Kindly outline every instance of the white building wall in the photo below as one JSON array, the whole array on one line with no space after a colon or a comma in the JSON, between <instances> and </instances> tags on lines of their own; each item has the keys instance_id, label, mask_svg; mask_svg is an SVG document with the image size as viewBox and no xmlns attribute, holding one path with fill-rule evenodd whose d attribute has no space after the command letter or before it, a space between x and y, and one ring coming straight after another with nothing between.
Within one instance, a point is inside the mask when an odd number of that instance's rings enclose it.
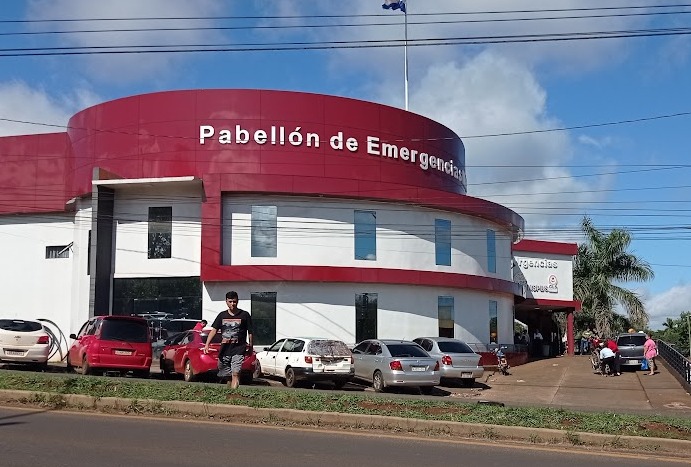
<instances>
[{"instance_id":1,"label":"white building wall","mask_svg":"<svg viewBox=\"0 0 691 467\"><path fill-rule=\"evenodd\" d=\"M38 319L51 320L46 325L60 340L60 349L51 360L60 360L70 342L67 336L76 330L88 317L88 277L86 273L86 253L88 233L91 213L87 212L51 213L15 216L0 216L0 257L3 265L0 269L0 282L2 289L0 296L0 318ZM46 259L46 246L65 246L71 244L69 258Z\"/></svg>"},{"instance_id":2,"label":"white building wall","mask_svg":"<svg viewBox=\"0 0 691 467\"><path fill-rule=\"evenodd\" d=\"M114 210L115 224L115 233L114 278L155 277L176 277L199 276L200 272L201 246L201 196L199 189L191 187L154 187L121 189L116 190ZM171 258L148 259L148 207L172 207L172 251Z\"/></svg>"},{"instance_id":3,"label":"white building wall","mask_svg":"<svg viewBox=\"0 0 691 467\"><path fill-rule=\"evenodd\" d=\"M510 280L511 236L509 232L500 230L498 225L465 215L405 205L354 201L344 201L322 198L225 196L223 200L223 264L232 265L264 264L328 266L402 269L460 273L493 277ZM252 206L277 206L277 257L251 257L251 210ZM354 210L371 210L377 213L376 260L355 260L354 255ZM435 244L435 219L451 220L452 249L451 267L436 265ZM496 231L497 273L487 271L487 228Z\"/></svg>"},{"instance_id":4,"label":"white building wall","mask_svg":"<svg viewBox=\"0 0 691 467\"><path fill-rule=\"evenodd\" d=\"M324 337L337 338L349 344L355 344L355 295L361 293L378 293L378 338L412 339L418 336L438 336L438 296L454 296L455 326L455 337L471 343L489 343L489 300L498 301L499 341L504 344L513 344L513 296L455 289L401 285L373 284L273 283L206 283L203 289L202 317L211 323L218 313L226 309L225 294L232 289L239 293L239 307L251 313L251 294L258 292L277 292L276 339L291 336Z\"/></svg>"}]
</instances>

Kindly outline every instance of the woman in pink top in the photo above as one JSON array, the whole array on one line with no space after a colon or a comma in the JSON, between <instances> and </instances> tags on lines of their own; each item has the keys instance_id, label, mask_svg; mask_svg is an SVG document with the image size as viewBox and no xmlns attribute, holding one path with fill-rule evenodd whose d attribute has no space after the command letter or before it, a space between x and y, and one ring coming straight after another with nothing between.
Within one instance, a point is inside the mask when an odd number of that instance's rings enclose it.
<instances>
[{"instance_id":1,"label":"woman in pink top","mask_svg":"<svg viewBox=\"0 0 691 467\"><path fill-rule=\"evenodd\" d=\"M652 340L651 336L648 332L646 335L646 340L644 344L644 355L648 362L649 372L645 375L654 375L657 368L655 361L655 357L658 355L656 343Z\"/></svg>"}]
</instances>

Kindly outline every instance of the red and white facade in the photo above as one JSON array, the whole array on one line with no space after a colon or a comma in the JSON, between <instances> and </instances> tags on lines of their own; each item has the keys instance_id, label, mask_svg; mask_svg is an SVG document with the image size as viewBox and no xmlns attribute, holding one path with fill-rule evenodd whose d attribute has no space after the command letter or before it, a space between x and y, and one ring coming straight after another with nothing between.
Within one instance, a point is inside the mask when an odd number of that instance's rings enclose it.
<instances>
[{"instance_id":1,"label":"red and white facade","mask_svg":"<svg viewBox=\"0 0 691 467\"><path fill-rule=\"evenodd\" d=\"M265 90L193 90L155 93L114 100L83 110L71 118L66 132L0 138L0 252L2 256L0 309L3 315L52 319L66 335L92 315L120 312L113 306L113 284L120 279L198 277L202 284L201 316L210 320L223 308L226 291L237 290L241 307L250 310L253 292L276 293L275 337L298 335L335 337L352 344L356 339L356 294L377 294L377 337L402 339L439 333L438 298L452 296L454 336L470 342L489 342L488 302L496 302L497 336L500 343L513 343L514 310L573 310L570 261L576 246L544 242L519 242L524 222L518 214L498 204L465 195L465 153L460 137L444 126L424 117L384 105L333 96ZM169 258L148 258L149 217L151 207L172 207L172 253ZM252 256L254 206L271 206L276 213L274 256ZM356 259L354 252L354 211L376 212L376 258ZM435 254L435 222L438 218L451 223L451 265L438 265ZM525 281L514 278L515 263L525 258L558 263L557 268L534 266L523 269ZM558 293L542 289L540 272L557 273ZM48 259L48 250L56 246L69 247L69 257ZM488 231L492 232L494 246L488 251Z\"/></svg>"}]
</instances>

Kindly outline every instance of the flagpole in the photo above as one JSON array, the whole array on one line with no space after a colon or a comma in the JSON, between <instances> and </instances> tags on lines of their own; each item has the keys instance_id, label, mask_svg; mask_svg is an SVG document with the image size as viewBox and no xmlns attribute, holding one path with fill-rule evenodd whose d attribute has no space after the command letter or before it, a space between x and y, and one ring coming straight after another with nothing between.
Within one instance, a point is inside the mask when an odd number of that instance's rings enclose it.
<instances>
[{"instance_id":1,"label":"flagpole","mask_svg":"<svg viewBox=\"0 0 691 467\"><path fill-rule=\"evenodd\" d=\"M404 13L404 90L405 110L407 111L409 110L408 87L408 67L407 46L408 38L407 15L407 3L406 6L406 10Z\"/></svg>"}]
</instances>

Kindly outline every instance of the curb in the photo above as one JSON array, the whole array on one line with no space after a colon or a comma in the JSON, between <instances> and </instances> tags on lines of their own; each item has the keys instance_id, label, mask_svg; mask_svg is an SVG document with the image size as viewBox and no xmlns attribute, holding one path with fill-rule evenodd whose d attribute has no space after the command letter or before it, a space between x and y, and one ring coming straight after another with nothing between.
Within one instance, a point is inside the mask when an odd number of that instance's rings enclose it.
<instances>
[{"instance_id":1,"label":"curb","mask_svg":"<svg viewBox=\"0 0 691 467\"><path fill-rule=\"evenodd\" d=\"M668 452L680 456L691 457L691 441L675 439L612 435L551 429L413 419L389 416L350 414L327 412L306 411L291 409L276 409L182 401L165 401L146 399L128 399L112 397L98 397L83 395L14 390L0 390L0 403L9 402L31 405L51 404L59 409L72 408L102 411L115 410L133 412L166 412L170 414L201 416L211 418L234 418L242 420L269 420L274 422L283 421L320 426L345 426L369 430L376 429L411 433L415 432L486 440L507 439L535 444L570 444L576 446L591 446L630 449L652 453Z\"/></svg>"}]
</instances>

